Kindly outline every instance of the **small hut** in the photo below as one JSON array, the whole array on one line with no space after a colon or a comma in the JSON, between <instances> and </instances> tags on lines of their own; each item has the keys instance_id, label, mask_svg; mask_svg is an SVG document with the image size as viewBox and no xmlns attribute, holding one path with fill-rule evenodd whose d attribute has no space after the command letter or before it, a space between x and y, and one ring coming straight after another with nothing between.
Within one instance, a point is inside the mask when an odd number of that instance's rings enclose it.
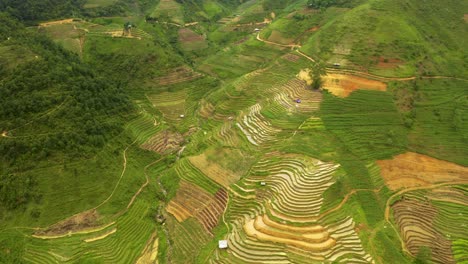
<instances>
[{"instance_id":1,"label":"small hut","mask_svg":"<svg viewBox=\"0 0 468 264\"><path fill-rule=\"evenodd\" d=\"M228 241L226 240L219 240L218 245L220 250L221 249L227 249L228 247Z\"/></svg>"}]
</instances>

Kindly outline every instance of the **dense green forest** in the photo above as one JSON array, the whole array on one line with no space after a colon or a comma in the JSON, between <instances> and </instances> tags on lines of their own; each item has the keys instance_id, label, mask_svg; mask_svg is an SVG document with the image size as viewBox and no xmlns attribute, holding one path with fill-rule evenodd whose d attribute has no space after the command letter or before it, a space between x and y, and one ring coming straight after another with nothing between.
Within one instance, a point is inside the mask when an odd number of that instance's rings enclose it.
<instances>
[{"instance_id":1,"label":"dense green forest","mask_svg":"<svg viewBox=\"0 0 468 264\"><path fill-rule=\"evenodd\" d=\"M105 144L108 140L121 132L124 119L121 114L127 114L132 108L124 92L125 84L102 76L72 53L63 49L43 35L28 30L13 18L5 14L0 14L0 36L2 49L10 49L18 51L17 57L1 60L2 68L0 75L0 131L8 131L5 140L0 141L1 163L0 171L1 183L0 188L2 195L0 203L10 208L27 202L29 197L26 191L12 191L16 187L28 188L33 185L34 180L27 180L29 184L22 184L26 179L19 177L10 177L11 173L20 174L24 171L35 167L37 163L45 160L52 162L57 159L78 159L87 157Z\"/></svg>"}]
</instances>

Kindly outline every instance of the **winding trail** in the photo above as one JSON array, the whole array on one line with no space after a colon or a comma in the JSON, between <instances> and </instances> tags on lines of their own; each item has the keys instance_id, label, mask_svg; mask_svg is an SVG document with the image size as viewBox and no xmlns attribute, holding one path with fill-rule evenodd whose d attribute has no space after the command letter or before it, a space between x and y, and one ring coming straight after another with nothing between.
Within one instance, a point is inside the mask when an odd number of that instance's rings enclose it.
<instances>
[{"instance_id":1,"label":"winding trail","mask_svg":"<svg viewBox=\"0 0 468 264\"><path fill-rule=\"evenodd\" d=\"M468 81L468 79L450 76L443 76L439 75L433 76L420 76L398 77L387 77L373 74L366 72L347 69L339 69L330 67L326 67L326 72L329 72L341 74L346 74L359 76L377 80L385 82L392 81L409 81L414 80L419 78L424 79L448 79L464 81ZM317 61L299 50L302 46L298 44L282 44L269 41L260 38L259 33L257 33L256 38L259 41L269 44L282 47L287 47L295 50L299 54L310 61L316 63Z\"/></svg>"},{"instance_id":2,"label":"winding trail","mask_svg":"<svg viewBox=\"0 0 468 264\"><path fill-rule=\"evenodd\" d=\"M149 183L150 182L149 180L148 171L147 173L148 168L162 160L164 158L161 158L145 166L144 170L144 174L146 179L146 181L133 196L130 201L126 208L128 210L131 206L136 198Z\"/></svg>"}]
</instances>

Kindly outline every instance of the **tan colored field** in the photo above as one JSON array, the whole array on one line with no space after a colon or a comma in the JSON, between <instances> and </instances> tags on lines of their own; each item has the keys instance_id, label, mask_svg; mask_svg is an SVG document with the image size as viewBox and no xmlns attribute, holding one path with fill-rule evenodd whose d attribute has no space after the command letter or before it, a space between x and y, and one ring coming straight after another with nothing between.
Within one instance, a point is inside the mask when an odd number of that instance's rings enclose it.
<instances>
[{"instance_id":1,"label":"tan colored field","mask_svg":"<svg viewBox=\"0 0 468 264\"><path fill-rule=\"evenodd\" d=\"M159 238L155 237L158 235L155 231L151 237L146 245L144 250L140 257L137 259L136 264L157 264L158 262L157 258L159 242Z\"/></svg>"},{"instance_id":2,"label":"tan colored field","mask_svg":"<svg viewBox=\"0 0 468 264\"><path fill-rule=\"evenodd\" d=\"M206 154L202 154L197 156L193 156L189 158L190 162L202 172L210 178L221 185L227 188L233 183L237 182L241 176L228 169L223 167L218 163L212 160L208 160Z\"/></svg>"},{"instance_id":3,"label":"tan colored field","mask_svg":"<svg viewBox=\"0 0 468 264\"><path fill-rule=\"evenodd\" d=\"M39 24L39 27L45 27L54 25L63 24L68 24L73 23L73 19L69 18L71 19L66 19L55 21L46 22L42 23Z\"/></svg>"},{"instance_id":4,"label":"tan colored field","mask_svg":"<svg viewBox=\"0 0 468 264\"><path fill-rule=\"evenodd\" d=\"M224 211L227 205L228 195L227 191L225 189L221 189L213 196L201 188L186 181L182 180L180 183L180 187L177 192L176 197L171 200L165 209L176 218L178 222L182 222L191 217L195 217L208 232L218 225L219 219L221 215Z\"/></svg>"},{"instance_id":5,"label":"tan colored field","mask_svg":"<svg viewBox=\"0 0 468 264\"><path fill-rule=\"evenodd\" d=\"M271 220L264 221L264 217L258 216L257 217L246 222L243 228L245 232L248 236L254 237L262 241L268 241L276 243L280 243L300 248L306 250L317 252L325 251L333 247L336 243L335 239L331 238L328 233L323 231L323 229L312 227L304 227L303 230L291 232L291 230L283 229L286 226L279 224L272 225Z\"/></svg>"},{"instance_id":6,"label":"tan colored field","mask_svg":"<svg viewBox=\"0 0 468 264\"><path fill-rule=\"evenodd\" d=\"M97 241L105 238L109 236L110 235L114 234L117 230L117 228L114 228L110 230L109 231L104 233L104 234L94 237L83 240L88 243L91 242Z\"/></svg>"},{"instance_id":7,"label":"tan colored field","mask_svg":"<svg viewBox=\"0 0 468 264\"><path fill-rule=\"evenodd\" d=\"M310 74L311 70L309 69L302 69L296 76L297 78L306 82L308 86L312 84L312 79Z\"/></svg>"},{"instance_id":8,"label":"tan colored field","mask_svg":"<svg viewBox=\"0 0 468 264\"><path fill-rule=\"evenodd\" d=\"M370 90L385 91L388 85L382 82L368 79L351 75L329 73L323 77L324 83L322 88L329 91L333 94L340 97L346 97L350 95L354 91L360 89Z\"/></svg>"},{"instance_id":9,"label":"tan colored field","mask_svg":"<svg viewBox=\"0 0 468 264\"><path fill-rule=\"evenodd\" d=\"M453 181L468 180L468 168L452 163L416 153L409 152L397 156L390 160L385 160L377 161L377 164L380 166L382 175L388 187L392 190L397 190L403 188L408 188L420 186L429 186L436 183L448 182Z\"/></svg>"},{"instance_id":10,"label":"tan colored field","mask_svg":"<svg viewBox=\"0 0 468 264\"><path fill-rule=\"evenodd\" d=\"M207 192L203 189L191 183L181 179L179 186L180 186L175 197L171 200L167 206L166 210L173 215L180 222L181 222L194 215L199 211L214 201L213 197Z\"/></svg>"}]
</instances>

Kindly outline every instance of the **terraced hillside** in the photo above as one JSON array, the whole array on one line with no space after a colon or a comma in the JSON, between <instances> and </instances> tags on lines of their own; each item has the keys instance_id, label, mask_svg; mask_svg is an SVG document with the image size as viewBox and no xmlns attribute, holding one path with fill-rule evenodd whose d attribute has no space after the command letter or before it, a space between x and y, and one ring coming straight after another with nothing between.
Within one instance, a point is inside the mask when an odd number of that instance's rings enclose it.
<instances>
[{"instance_id":1,"label":"terraced hillside","mask_svg":"<svg viewBox=\"0 0 468 264\"><path fill-rule=\"evenodd\" d=\"M467 263L467 200L468 76L464 68L467 3L456 1L360 0L346 1L212 0L190 1L160 0L90 0L65 7L48 21L28 20L0 4L0 23L0 109L0 154L0 189L0 263L408 263ZM42 7L26 0L26 4L35 10Z\"/></svg>"}]
</instances>

